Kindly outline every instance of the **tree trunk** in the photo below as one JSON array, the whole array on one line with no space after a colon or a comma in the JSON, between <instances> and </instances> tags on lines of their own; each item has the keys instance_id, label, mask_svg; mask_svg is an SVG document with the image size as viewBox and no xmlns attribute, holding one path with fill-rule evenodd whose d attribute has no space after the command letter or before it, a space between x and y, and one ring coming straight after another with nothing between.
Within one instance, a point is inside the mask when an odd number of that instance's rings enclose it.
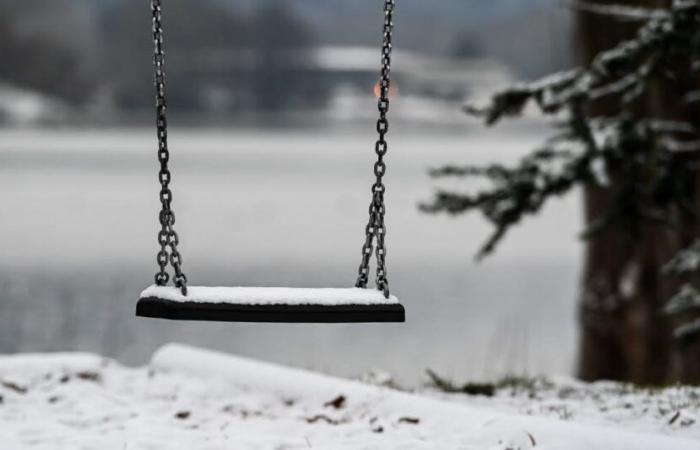
<instances>
[{"instance_id":1,"label":"tree trunk","mask_svg":"<svg viewBox=\"0 0 700 450\"><path fill-rule=\"evenodd\" d=\"M671 320L662 313L662 308L679 286L679 280L662 274L660 269L679 249L689 245L696 235L697 222L677 211L675 218L682 224L677 228L654 225L642 225L636 235L619 226L611 228L587 242L580 303L580 318L581 326L578 374L584 380L608 379L629 381L644 384L658 384L673 381L700 381L700 346L682 348L673 340ZM589 63L596 54L633 35L639 25L580 10L577 14L578 52L582 64ZM671 83L667 82L654 86L637 111L641 115L681 119L698 122L698 115L680 102L682 80ZM587 222L600 218L612 201L616 183L613 179L610 187L587 186L584 191L584 215ZM623 4L632 6L665 7L670 2L658 0L596 0L601 4ZM613 113L613 105L602 103L593 112L599 115ZM697 206L700 190L688 194ZM697 80L688 79L684 82L697 84Z\"/></svg>"}]
</instances>

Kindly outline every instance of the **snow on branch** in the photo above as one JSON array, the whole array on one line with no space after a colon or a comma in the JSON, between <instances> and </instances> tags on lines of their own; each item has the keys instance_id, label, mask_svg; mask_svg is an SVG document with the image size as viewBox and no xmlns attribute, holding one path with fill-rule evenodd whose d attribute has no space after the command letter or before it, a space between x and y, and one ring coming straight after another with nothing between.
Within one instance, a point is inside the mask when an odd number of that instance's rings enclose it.
<instances>
[{"instance_id":1,"label":"snow on branch","mask_svg":"<svg viewBox=\"0 0 700 450\"><path fill-rule=\"evenodd\" d=\"M624 5L603 5L596 3L592 3L584 1L575 1L570 4L575 9L601 15L614 17L617 19L629 21L644 21L654 19L664 19L668 17L668 11L661 9L644 8Z\"/></svg>"},{"instance_id":2,"label":"snow on branch","mask_svg":"<svg viewBox=\"0 0 700 450\"><path fill-rule=\"evenodd\" d=\"M491 253L510 227L518 223L524 216L536 214L550 197L566 194L574 185L576 180L591 177L589 156L577 157L572 151L562 151L550 146L535 152L522 160L520 164L514 168L496 165L484 168L447 166L433 171L433 176L468 175L477 175L489 179L494 185L494 189L471 195L458 194L440 190L432 203L420 205L423 211L431 213L446 212L452 214L459 214L472 209L478 208L495 229L480 251L479 258Z\"/></svg>"},{"instance_id":3,"label":"snow on branch","mask_svg":"<svg viewBox=\"0 0 700 450\"><path fill-rule=\"evenodd\" d=\"M685 60L685 70L698 71L691 56L700 54L700 5L696 2L677 2L673 10L657 14L640 29L635 38L621 43L611 49L600 53L588 67L553 74L529 84L519 84L496 94L488 105L480 107L469 105L464 110L475 116L484 118L489 126L502 118L520 115L527 104L532 101L544 115L550 115L560 112L573 102L588 102L614 95L622 95L625 104L635 100L646 90L647 80L653 76L670 76L666 63L677 57Z\"/></svg>"},{"instance_id":4,"label":"snow on branch","mask_svg":"<svg viewBox=\"0 0 700 450\"><path fill-rule=\"evenodd\" d=\"M680 340L685 342L692 341L696 340L700 334L700 318L681 325L674 330L674 337Z\"/></svg>"},{"instance_id":5,"label":"snow on branch","mask_svg":"<svg viewBox=\"0 0 700 450\"><path fill-rule=\"evenodd\" d=\"M543 117L552 118L557 133L514 166L492 164L484 167L452 165L434 168L429 174L433 177L461 177L485 179L489 184L486 189L471 193L442 189L437 191L432 200L421 205L421 210L428 213L460 214L477 210L493 225L493 231L479 251L480 258L492 252L509 230L527 216L536 215L550 198L567 194L577 186L597 184L614 191L614 199L608 211L589 224L583 235L588 238L616 223L635 233L644 221L672 225L673 209L694 213L687 195L694 165L700 160L700 131L693 124L654 116L641 116L636 106L658 81L700 75L700 1L677 1L669 11L613 9L617 14L623 13L645 20L635 37L597 55L589 66L554 74L531 83L519 84L495 94L485 106L465 106L466 113L484 120L486 125L493 125L504 119L520 116L528 105L534 104ZM606 118L594 116L591 112L602 99L614 107ZM697 90L685 94L686 103L698 96Z\"/></svg>"},{"instance_id":6,"label":"snow on branch","mask_svg":"<svg viewBox=\"0 0 700 450\"><path fill-rule=\"evenodd\" d=\"M654 9L638 7L634 7L623 5L605 5L581 1L576 1L571 4L574 9L614 17L621 20L634 21L644 21L652 19L662 19L668 17L668 11L659 9Z\"/></svg>"},{"instance_id":7,"label":"snow on branch","mask_svg":"<svg viewBox=\"0 0 700 450\"><path fill-rule=\"evenodd\" d=\"M700 318L695 320L687 321L688 316L697 316L700 312L700 291L690 283L686 283L680 289L667 303L664 308L664 313L678 318L680 324L674 330L674 336L682 342L687 343L700 339ZM663 270L665 274L686 275L697 274L700 269L700 238L688 247L678 252L665 266Z\"/></svg>"},{"instance_id":8,"label":"snow on branch","mask_svg":"<svg viewBox=\"0 0 700 450\"><path fill-rule=\"evenodd\" d=\"M671 298L664 308L664 312L669 315L684 314L684 313L700 311L700 292L693 286L689 284L685 284L678 293Z\"/></svg>"},{"instance_id":9,"label":"snow on branch","mask_svg":"<svg viewBox=\"0 0 700 450\"><path fill-rule=\"evenodd\" d=\"M700 240L697 240L689 247L679 252L668 262L664 268L665 273L683 274L698 271L700 268Z\"/></svg>"}]
</instances>

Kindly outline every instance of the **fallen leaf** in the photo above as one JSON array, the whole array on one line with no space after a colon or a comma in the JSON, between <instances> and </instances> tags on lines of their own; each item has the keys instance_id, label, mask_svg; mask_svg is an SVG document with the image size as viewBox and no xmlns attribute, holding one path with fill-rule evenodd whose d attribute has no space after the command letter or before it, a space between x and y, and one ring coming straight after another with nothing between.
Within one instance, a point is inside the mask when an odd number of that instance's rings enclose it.
<instances>
[{"instance_id":1,"label":"fallen leaf","mask_svg":"<svg viewBox=\"0 0 700 450\"><path fill-rule=\"evenodd\" d=\"M88 381L98 382L102 379L99 373L91 371L83 371L85 372L80 372L75 375L80 379Z\"/></svg>"},{"instance_id":2,"label":"fallen leaf","mask_svg":"<svg viewBox=\"0 0 700 450\"><path fill-rule=\"evenodd\" d=\"M346 397L343 395L338 395L337 397L332 400L325 403L324 406L327 407L332 407L336 409L340 409L344 407L346 402Z\"/></svg>"},{"instance_id":3,"label":"fallen leaf","mask_svg":"<svg viewBox=\"0 0 700 450\"><path fill-rule=\"evenodd\" d=\"M180 411L175 414L175 418L184 420L185 419L189 418L191 416L191 412L189 411Z\"/></svg>"},{"instance_id":4,"label":"fallen leaf","mask_svg":"<svg viewBox=\"0 0 700 450\"><path fill-rule=\"evenodd\" d=\"M677 411L672 417L669 421L668 424L671 425L675 423L680 416L681 415L680 411Z\"/></svg>"},{"instance_id":5,"label":"fallen leaf","mask_svg":"<svg viewBox=\"0 0 700 450\"><path fill-rule=\"evenodd\" d=\"M534 437L531 433L527 432L526 433L529 438L531 443L533 447L536 447L536 441Z\"/></svg>"},{"instance_id":6,"label":"fallen leaf","mask_svg":"<svg viewBox=\"0 0 700 450\"><path fill-rule=\"evenodd\" d=\"M17 384L13 382L3 381L2 386L8 389L18 393L23 394L27 393L28 389Z\"/></svg>"},{"instance_id":7,"label":"fallen leaf","mask_svg":"<svg viewBox=\"0 0 700 450\"><path fill-rule=\"evenodd\" d=\"M315 423L321 421L325 422L332 425L339 425L340 421L331 418L327 416L322 414L320 414L304 419L309 423Z\"/></svg>"},{"instance_id":8,"label":"fallen leaf","mask_svg":"<svg viewBox=\"0 0 700 450\"><path fill-rule=\"evenodd\" d=\"M398 422L401 423L411 424L415 425L420 423L420 419L416 417L402 417L398 419Z\"/></svg>"}]
</instances>

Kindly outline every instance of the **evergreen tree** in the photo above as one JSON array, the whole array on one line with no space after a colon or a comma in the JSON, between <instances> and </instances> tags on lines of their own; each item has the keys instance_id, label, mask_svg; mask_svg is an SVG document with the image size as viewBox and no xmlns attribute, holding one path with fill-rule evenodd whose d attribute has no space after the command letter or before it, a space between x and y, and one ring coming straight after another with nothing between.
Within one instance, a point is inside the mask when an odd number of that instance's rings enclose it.
<instances>
[{"instance_id":1,"label":"evergreen tree","mask_svg":"<svg viewBox=\"0 0 700 450\"><path fill-rule=\"evenodd\" d=\"M466 107L467 112L491 125L519 116L531 104L545 117L553 120L554 134L512 168L498 163L488 166L444 166L431 171L433 177L479 177L488 180L490 188L469 194L440 190L431 202L421 206L425 212L459 214L478 210L494 227L480 251L480 258L494 251L506 234L523 219L537 214L551 198L569 193L581 186L586 194L586 225L582 235L589 242L581 310L584 329L580 373L586 379L609 378L656 384L671 380L700 381L700 292L693 282L700 269L700 241L696 242L700 201L700 70L700 3L696 0L675 0L668 10L596 3L578 3L583 15L599 14L637 24L635 36L597 54L585 66L531 83L515 86L496 94L485 107ZM601 274L600 255L616 260ZM604 33L597 22L597 33Z\"/></svg>"}]
</instances>

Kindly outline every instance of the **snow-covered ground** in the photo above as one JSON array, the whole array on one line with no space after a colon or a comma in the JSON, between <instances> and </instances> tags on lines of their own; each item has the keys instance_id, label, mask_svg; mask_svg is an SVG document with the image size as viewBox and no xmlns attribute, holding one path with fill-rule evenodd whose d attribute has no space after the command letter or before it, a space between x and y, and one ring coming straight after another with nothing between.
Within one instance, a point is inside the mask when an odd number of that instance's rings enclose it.
<instances>
[{"instance_id":1,"label":"snow-covered ground","mask_svg":"<svg viewBox=\"0 0 700 450\"><path fill-rule=\"evenodd\" d=\"M442 394L429 390L406 392L185 346L170 344L157 351L147 366L129 369L111 360L89 354L22 354L0 357L0 447L4 450L41 449L61 450L162 449L334 449L591 450L697 450L700 446L699 404L700 389L679 388L649 392L611 383L587 385L564 380L504 384L492 398Z\"/></svg>"}]
</instances>

